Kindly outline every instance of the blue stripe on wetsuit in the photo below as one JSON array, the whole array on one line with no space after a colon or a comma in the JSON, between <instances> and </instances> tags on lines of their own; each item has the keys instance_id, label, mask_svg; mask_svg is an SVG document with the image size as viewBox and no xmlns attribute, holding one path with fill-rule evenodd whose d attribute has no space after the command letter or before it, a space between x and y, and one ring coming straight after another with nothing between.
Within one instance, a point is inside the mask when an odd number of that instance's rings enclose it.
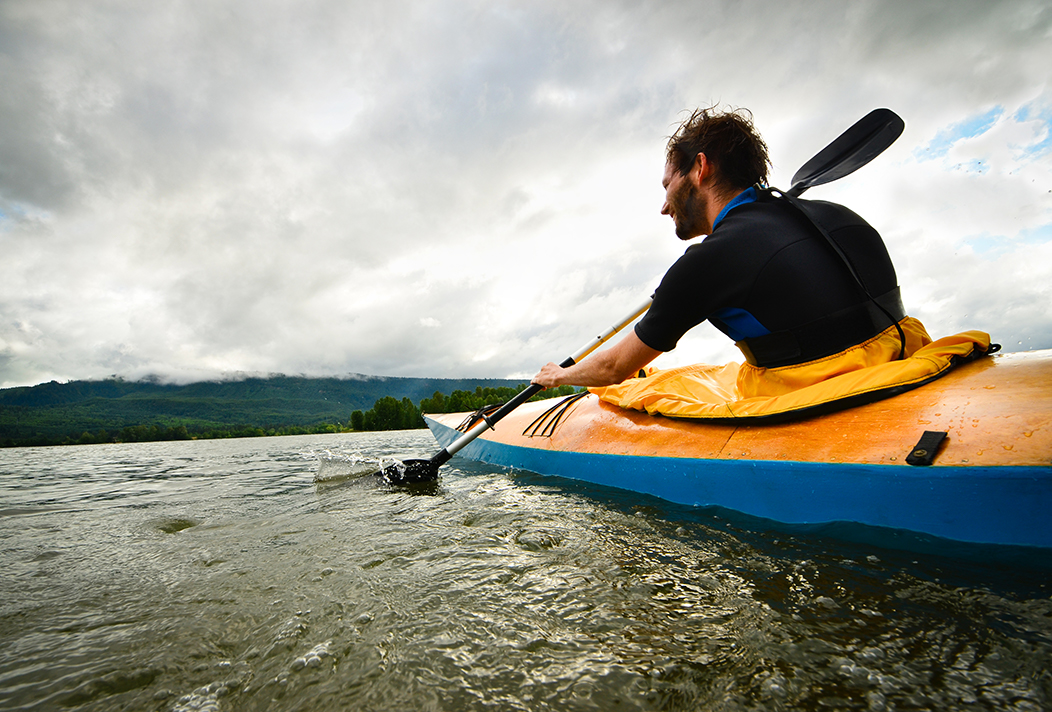
<instances>
[{"instance_id":1,"label":"blue stripe on wetsuit","mask_svg":"<svg viewBox=\"0 0 1052 712\"><path fill-rule=\"evenodd\" d=\"M748 312L739 308L726 308L711 314L710 321L717 320L726 328L721 328L729 337L736 341L772 333ZM713 228L735 207L756 201L758 196L755 188L751 187L740 193L723 208L714 221Z\"/></svg>"}]
</instances>

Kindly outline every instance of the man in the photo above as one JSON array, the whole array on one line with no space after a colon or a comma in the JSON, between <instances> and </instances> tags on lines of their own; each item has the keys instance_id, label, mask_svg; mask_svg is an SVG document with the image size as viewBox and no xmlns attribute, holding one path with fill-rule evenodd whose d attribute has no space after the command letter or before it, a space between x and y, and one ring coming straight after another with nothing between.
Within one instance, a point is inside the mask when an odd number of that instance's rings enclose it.
<instances>
[{"instance_id":1,"label":"man","mask_svg":"<svg viewBox=\"0 0 1052 712\"><path fill-rule=\"evenodd\" d=\"M566 369L549 362L532 380L546 388L562 385L603 386L621 383L664 352L672 350L685 332L706 320L731 337L743 351L749 366L758 373L828 358L862 343L895 326L904 318L895 273L883 242L875 230L845 207L816 201L792 201L765 189L769 163L766 146L754 128L748 111L720 112L713 108L696 111L669 139L663 182L667 194L661 212L673 218L677 237L686 241L705 234L703 242L692 245L665 275L654 295L653 306L630 333L611 348L596 353ZM843 256L829 242L835 240Z\"/></svg>"}]
</instances>

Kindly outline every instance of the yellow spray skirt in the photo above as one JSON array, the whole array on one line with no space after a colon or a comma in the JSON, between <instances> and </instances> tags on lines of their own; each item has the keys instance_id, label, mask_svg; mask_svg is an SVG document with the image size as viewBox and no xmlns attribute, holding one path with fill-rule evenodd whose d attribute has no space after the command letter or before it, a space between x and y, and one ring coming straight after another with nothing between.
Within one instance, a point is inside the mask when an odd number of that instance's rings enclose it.
<instances>
[{"instance_id":1,"label":"yellow spray skirt","mask_svg":"<svg viewBox=\"0 0 1052 712\"><path fill-rule=\"evenodd\" d=\"M618 385L589 389L602 400L621 407L679 418L714 419L767 418L835 409L894 395L940 377L961 362L986 353L990 346L990 336L984 332L968 331L932 342L922 323L907 316L899 323L906 337L906 358L897 360L901 344L897 329L893 326L867 341L837 354L803 364L773 368L733 363L720 366L701 364L666 370L648 369L646 377L630 379Z\"/></svg>"}]
</instances>

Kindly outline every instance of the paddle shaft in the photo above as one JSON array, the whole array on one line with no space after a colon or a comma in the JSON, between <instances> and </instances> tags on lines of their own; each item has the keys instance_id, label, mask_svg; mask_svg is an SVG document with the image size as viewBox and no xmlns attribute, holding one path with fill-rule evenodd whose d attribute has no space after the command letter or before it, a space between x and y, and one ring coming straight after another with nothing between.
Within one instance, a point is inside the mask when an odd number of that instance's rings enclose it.
<instances>
[{"instance_id":1,"label":"paddle shaft","mask_svg":"<svg viewBox=\"0 0 1052 712\"><path fill-rule=\"evenodd\" d=\"M904 125L900 117L886 109L878 109L862 118L804 165L793 177L793 185L785 194L791 198L796 198L810 187L833 181L850 173L869 162L894 142L901 133ZM544 389L540 385L532 384L489 416L483 415L480 423L428 460L411 460L414 471L437 475L438 468L455 454L530 398ZM591 341L560 364L564 368L573 365L618 333L651 307L652 296L624 319Z\"/></svg>"},{"instance_id":2,"label":"paddle shaft","mask_svg":"<svg viewBox=\"0 0 1052 712\"><path fill-rule=\"evenodd\" d=\"M481 422L430 459L431 465L436 468L444 463L465 446L476 439L485 431L492 428L502 419L531 397L544 390L543 386L532 384L491 414L482 416ZM559 365L564 368L574 365L625 328L649 309L652 302L652 297L641 304L623 319L590 341Z\"/></svg>"}]
</instances>

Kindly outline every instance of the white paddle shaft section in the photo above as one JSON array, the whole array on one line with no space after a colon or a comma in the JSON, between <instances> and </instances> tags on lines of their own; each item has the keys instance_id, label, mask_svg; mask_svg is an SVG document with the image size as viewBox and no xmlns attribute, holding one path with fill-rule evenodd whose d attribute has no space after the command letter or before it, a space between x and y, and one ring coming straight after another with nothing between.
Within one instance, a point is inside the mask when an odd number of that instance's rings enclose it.
<instances>
[{"instance_id":1,"label":"white paddle shaft section","mask_svg":"<svg viewBox=\"0 0 1052 712\"><path fill-rule=\"evenodd\" d=\"M591 340L583 347L570 357L575 363L584 358L625 328L647 311L652 306L652 296L623 319L598 336ZM476 439L484 432L492 427L487 419L483 418L477 425L445 448L446 453L451 456Z\"/></svg>"}]
</instances>

